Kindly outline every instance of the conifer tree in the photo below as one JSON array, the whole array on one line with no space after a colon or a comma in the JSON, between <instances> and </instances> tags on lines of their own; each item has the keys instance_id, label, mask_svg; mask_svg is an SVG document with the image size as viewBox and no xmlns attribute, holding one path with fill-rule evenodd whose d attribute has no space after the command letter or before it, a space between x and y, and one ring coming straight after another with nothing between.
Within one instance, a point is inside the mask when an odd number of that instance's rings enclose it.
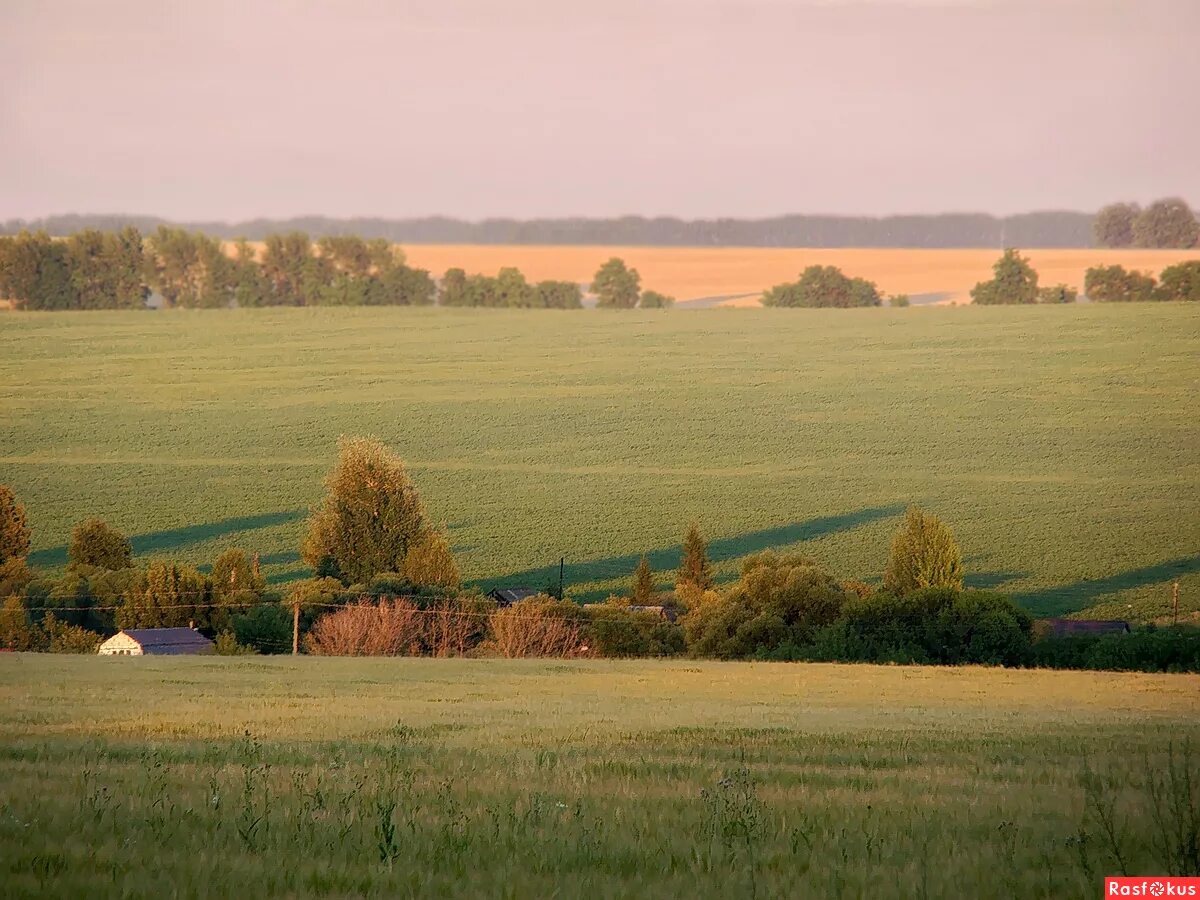
<instances>
[{"instance_id":1,"label":"conifer tree","mask_svg":"<svg viewBox=\"0 0 1200 900\"><path fill-rule=\"evenodd\" d=\"M677 586L693 588L702 591L710 589L713 584L707 552L707 546L697 523L693 522L689 527L683 541L683 554L677 578Z\"/></svg>"},{"instance_id":2,"label":"conifer tree","mask_svg":"<svg viewBox=\"0 0 1200 900\"><path fill-rule=\"evenodd\" d=\"M648 606L655 605L656 593L653 574L647 557L643 554L634 573L634 581L631 602L633 606Z\"/></svg>"}]
</instances>

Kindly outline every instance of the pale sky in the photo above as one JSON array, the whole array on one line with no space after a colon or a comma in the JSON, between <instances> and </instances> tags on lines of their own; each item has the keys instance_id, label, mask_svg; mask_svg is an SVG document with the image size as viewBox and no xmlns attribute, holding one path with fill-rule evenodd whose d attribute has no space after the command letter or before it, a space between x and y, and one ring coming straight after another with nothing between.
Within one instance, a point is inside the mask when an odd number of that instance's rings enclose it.
<instances>
[{"instance_id":1,"label":"pale sky","mask_svg":"<svg viewBox=\"0 0 1200 900\"><path fill-rule=\"evenodd\" d=\"M265 0L0 0L0 220L69 212L125 212L195 220L300 215L411 217L436 213L468 218L623 214L756 217L787 213L1019 212L1040 209L1094 210L1107 201L1180 195L1200 206L1200 0L873 0L343 0L320 3Z\"/></svg>"}]
</instances>

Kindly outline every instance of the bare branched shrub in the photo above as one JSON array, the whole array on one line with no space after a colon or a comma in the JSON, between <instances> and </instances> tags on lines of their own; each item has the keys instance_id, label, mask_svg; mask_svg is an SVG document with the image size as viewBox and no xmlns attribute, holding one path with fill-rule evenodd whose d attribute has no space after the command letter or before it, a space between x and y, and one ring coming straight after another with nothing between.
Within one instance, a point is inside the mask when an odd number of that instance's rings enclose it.
<instances>
[{"instance_id":1,"label":"bare branched shrub","mask_svg":"<svg viewBox=\"0 0 1200 900\"><path fill-rule=\"evenodd\" d=\"M458 601L444 599L424 610L424 642L430 654L437 657L462 656L477 643L480 620L479 612L466 607Z\"/></svg>"},{"instance_id":2,"label":"bare branched shrub","mask_svg":"<svg viewBox=\"0 0 1200 900\"><path fill-rule=\"evenodd\" d=\"M494 649L498 655L508 658L539 657L561 657L573 655L581 648L581 625L557 611L555 602L533 602L539 598L531 598L493 613L489 619Z\"/></svg>"},{"instance_id":3,"label":"bare branched shrub","mask_svg":"<svg viewBox=\"0 0 1200 900\"><path fill-rule=\"evenodd\" d=\"M320 617L314 625L307 638L306 645L310 653L318 655L345 656L382 656L415 655L420 653L422 633L422 614L414 604L406 600L385 600L376 605L361 601Z\"/></svg>"}]
</instances>

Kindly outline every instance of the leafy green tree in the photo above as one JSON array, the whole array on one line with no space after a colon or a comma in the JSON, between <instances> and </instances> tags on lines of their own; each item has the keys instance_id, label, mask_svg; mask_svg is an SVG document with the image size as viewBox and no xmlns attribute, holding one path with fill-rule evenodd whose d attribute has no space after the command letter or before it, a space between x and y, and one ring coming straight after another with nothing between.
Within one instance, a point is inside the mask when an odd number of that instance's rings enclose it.
<instances>
[{"instance_id":1,"label":"leafy green tree","mask_svg":"<svg viewBox=\"0 0 1200 900\"><path fill-rule=\"evenodd\" d=\"M652 290L647 290L642 293L639 303L639 308L646 309L663 309L672 307L676 303L675 298Z\"/></svg>"},{"instance_id":2,"label":"leafy green tree","mask_svg":"<svg viewBox=\"0 0 1200 900\"><path fill-rule=\"evenodd\" d=\"M14 494L7 485L0 484L0 565L6 564L13 560L23 560L28 555L30 547L30 533L27 522L24 506L18 502Z\"/></svg>"},{"instance_id":3,"label":"leafy green tree","mask_svg":"<svg viewBox=\"0 0 1200 900\"><path fill-rule=\"evenodd\" d=\"M0 608L0 648L20 652L26 652L38 649L40 638L29 614L20 597L14 594L6 598Z\"/></svg>"},{"instance_id":4,"label":"leafy green tree","mask_svg":"<svg viewBox=\"0 0 1200 900\"><path fill-rule=\"evenodd\" d=\"M691 522L683 540L681 561L676 580L677 589L686 587L693 590L704 591L711 589L713 585L710 563L707 552L707 545L697 522Z\"/></svg>"},{"instance_id":5,"label":"leafy green tree","mask_svg":"<svg viewBox=\"0 0 1200 900\"><path fill-rule=\"evenodd\" d=\"M102 640L100 635L77 625L62 622L52 613L48 613L43 621L43 625L49 652L55 653L94 654Z\"/></svg>"},{"instance_id":6,"label":"leafy green tree","mask_svg":"<svg viewBox=\"0 0 1200 900\"><path fill-rule=\"evenodd\" d=\"M441 280L439 290L438 301L441 306L460 307L468 305L467 278L465 271L461 268L454 267L446 270Z\"/></svg>"},{"instance_id":7,"label":"leafy green tree","mask_svg":"<svg viewBox=\"0 0 1200 900\"><path fill-rule=\"evenodd\" d=\"M339 441L339 460L326 480L327 493L322 505L310 517L302 552L303 559L316 571L330 571L327 561L332 561L343 583L367 582L375 573L401 571L409 548L425 529L424 505L401 459L375 440L361 437L344 438Z\"/></svg>"},{"instance_id":8,"label":"leafy green tree","mask_svg":"<svg viewBox=\"0 0 1200 900\"><path fill-rule=\"evenodd\" d=\"M1140 213L1140 208L1137 204L1123 203L1115 203L1104 207L1097 214L1093 227L1097 243L1102 247L1115 248L1131 247L1134 242L1134 223Z\"/></svg>"},{"instance_id":9,"label":"leafy green tree","mask_svg":"<svg viewBox=\"0 0 1200 900\"><path fill-rule=\"evenodd\" d=\"M527 308L532 306L536 297L536 293L518 268L507 267L501 269L496 279L496 305L500 307L515 308Z\"/></svg>"},{"instance_id":10,"label":"leafy green tree","mask_svg":"<svg viewBox=\"0 0 1200 900\"><path fill-rule=\"evenodd\" d=\"M415 585L455 590L460 586L460 576L446 533L440 529L425 527L417 535L408 548L403 565L403 575Z\"/></svg>"},{"instance_id":11,"label":"leafy green tree","mask_svg":"<svg viewBox=\"0 0 1200 900\"><path fill-rule=\"evenodd\" d=\"M73 529L69 546L68 557L71 563L80 566L87 566L107 570L119 570L132 566L132 547L129 541L124 535L108 526L103 520L93 517L79 524Z\"/></svg>"},{"instance_id":12,"label":"leafy green tree","mask_svg":"<svg viewBox=\"0 0 1200 900\"><path fill-rule=\"evenodd\" d=\"M1014 249L1006 249L1001 257L993 266L994 277L989 281L977 283L970 293L974 303L982 305L1015 304L1030 304L1038 302L1038 276L1027 259Z\"/></svg>"},{"instance_id":13,"label":"leafy green tree","mask_svg":"<svg viewBox=\"0 0 1200 900\"><path fill-rule=\"evenodd\" d=\"M159 561L149 565L134 588L129 592L122 607L117 612L116 623L119 628L181 627L201 620L212 599L208 584L202 575L192 567L182 566L170 561Z\"/></svg>"},{"instance_id":14,"label":"leafy green tree","mask_svg":"<svg viewBox=\"0 0 1200 900\"><path fill-rule=\"evenodd\" d=\"M1186 202L1179 198L1166 198L1154 202L1137 216L1133 225L1134 242L1138 247L1157 248L1189 248L1195 246L1200 238L1200 228L1195 215Z\"/></svg>"},{"instance_id":15,"label":"leafy green tree","mask_svg":"<svg viewBox=\"0 0 1200 900\"><path fill-rule=\"evenodd\" d=\"M603 658L626 658L669 657L681 654L685 648L683 632L680 626L665 619L657 612L632 610L620 603L605 603L586 607L590 618L586 639L591 653Z\"/></svg>"},{"instance_id":16,"label":"leafy green tree","mask_svg":"<svg viewBox=\"0 0 1200 900\"><path fill-rule=\"evenodd\" d=\"M1074 288L1061 283L1051 287L1038 288L1038 302L1044 304L1060 304L1073 303L1077 301L1078 292Z\"/></svg>"},{"instance_id":17,"label":"leafy green tree","mask_svg":"<svg viewBox=\"0 0 1200 900\"><path fill-rule=\"evenodd\" d=\"M147 294L142 275L145 266L142 237L135 228L127 228L117 233L92 230L79 231L68 237L65 242L67 265L74 297L73 306L79 309L142 308Z\"/></svg>"},{"instance_id":18,"label":"leafy green tree","mask_svg":"<svg viewBox=\"0 0 1200 900\"><path fill-rule=\"evenodd\" d=\"M160 293L168 306L190 308L216 308L228 306L233 298L236 263L227 256L220 241L198 232L188 232L183 229L161 226L147 238L148 251L145 266L150 286Z\"/></svg>"},{"instance_id":19,"label":"leafy green tree","mask_svg":"<svg viewBox=\"0 0 1200 900\"><path fill-rule=\"evenodd\" d=\"M636 269L628 268L622 259L613 257L600 266L594 276L591 285L591 290L597 297L597 307L602 308L613 308L630 309L636 307L640 291L640 276Z\"/></svg>"},{"instance_id":20,"label":"leafy green tree","mask_svg":"<svg viewBox=\"0 0 1200 900\"><path fill-rule=\"evenodd\" d=\"M639 606L648 606L655 605L657 594L652 570L647 558L644 554L640 559L633 576L633 588L631 598L632 605Z\"/></svg>"},{"instance_id":21,"label":"leafy green tree","mask_svg":"<svg viewBox=\"0 0 1200 900\"><path fill-rule=\"evenodd\" d=\"M934 515L924 513L918 506L911 506L908 510L903 524L894 537L883 579L884 588L900 596L924 588L962 588L963 580L961 551L950 529Z\"/></svg>"},{"instance_id":22,"label":"leafy green tree","mask_svg":"<svg viewBox=\"0 0 1200 900\"><path fill-rule=\"evenodd\" d=\"M848 308L881 305L882 299L874 283L864 279L847 277L838 267L814 265L806 268L796 282L777 285L764 293L762 300L764 307L821 307Z\"/></svg>"},{"instance_id":23,"label":"leafy green tree","mask_svg":"<svg viewBox=\"0 0 1200 900\"><path fill-rule=\"evenodd\" d=\"M243 607L255 604L261 600L266 588L266 583L256 557L253 559L240 549L230 548L223 552L215 561L210 576L213 599L216 604L231 607Z\"/></svg>"},{"instance_id":24,"label":"leafy green tree","mask_svg":"<svg viewBox=\"0 0 1200 900\"><path fill-rule=\"evenodd\" d=\"M0 295L13 300L16 308L34 310L65 310L76 307L76 298L72 284L65 243L53 239L43 231L32 233L23 230L14 238L0 239Z\"/></svg>"},{"instance_id":25,"label":"leafy green tree","mask_svg":"<svg viewBox=\"0 0 1200 900\"><path fill-rule=\"evenodd\" d=\"M263 276L269 288L271 303L266 305L284 305L297 306L312 305L318 301L321 285L328 281L325 276L329 260L313 256L309 235L298 231L286 234L273 234L268 236L265 242L261 265Z\"/></svg>"},{"instance_id":26,"label":"leafy green tree","mask_svg":"<svg viewBox=\"0 0 1200 900\"><path fill-rule=\"evenodd\" d=\"M533 305L538 308L559 309L582 309L582 290L577 282L545 280L537 283L534 287L536 297Z\"/></svg>"},{"instance_id":27,"label":"leafy green tree","mask_svg":"<svg viewBox=\"0 0 1200 900\"><path fill-rule=\"evenodd\" d=\"M256 652L264 654L277 654L289 652L291 648L292 636L292 618L288 610L278 603L264 603L249 608L245 613L233 615L233 632L238 643L253 648Z\"/></svg>"},{"instance_id":28,"label":"leafy green tree","mask_svg":"<svg viewBox=\"0 0 1200 900\"><path fill-rule=\"evenodd\" d=\"M710 591L682 619L689 652L696 656L729 659L776 653L785 648L801 647L811 642L818 630L834 622L849 596L839 583L811 560L800 555L780 555L767 551L744 560L741 579L723 596Z\"/></svg>"},{"instance_id":29,"label":"leafy green tree","mask_svg":"<svg viewBox=\"0 0 1200 900\"><path fill-rule=\"evenodd\" d=\"M1164 301L1200 301L1200 260L1190 260L1164 268L1160 274L1157 296Z\"/></svg>"},{"instance_id":30,"label":"leafy green tree","mask_svg":"<svg viewBox=\"0 0 1200 900\"><path fill-rule=\"evenodd\" d=\"M1150 275L1135 271L1130 271L1119 265L1091 267L1086 271L1084 289L1088 298L1095 302L1143 302L1155 299L1156 280Z\"/></svg>"},{"instance_id":31,"label":"leafy green tree","mask_svg":"<svg viewBox=\"0 0 1200 900\"><path fill-rule=\"evenodd\" d=\"M230 264L231 268L229 278L234 306L241 308L262 307L270 302L270 287L258 262L255 248L245 239L241 238L234 243L235 254Z\"/></svg>"}]
</instances>

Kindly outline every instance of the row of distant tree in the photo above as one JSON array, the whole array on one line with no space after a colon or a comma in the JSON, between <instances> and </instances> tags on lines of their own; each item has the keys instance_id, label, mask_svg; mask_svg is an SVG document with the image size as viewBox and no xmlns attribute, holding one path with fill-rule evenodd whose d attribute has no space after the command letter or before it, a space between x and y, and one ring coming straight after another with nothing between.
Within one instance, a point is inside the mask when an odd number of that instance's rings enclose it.
<instances>
[{"instance_id":1,"label":"row of distant tree","mask_svg":"<svg viewBox=\"0 0 1200 900\"><path fill-rule=\"evenodd\" d=\"M402 250L385 239L342 235L320 237L315 243L303 232L268 235L260 252L243 238L227 248L222 241L199 232L162 226L145 238L132 226L117 231L83 230L57 240L45 232L23 231L13 237L0 237L0 298L12 299L18 308L46 310L142 309L153 291L170 307L207 308L279 306L333 306L428 305L573 309L583 307L583 291L578 283L558 281L529 282L517 268L505 268L496 276L468 275L460 268L449 269L439 287L427 271L407 266ZM591 287L601 308L670 307L674 299L641 288L639 273L614 257L598 269Z\"/></svg>"},{"instance_id":2,"label":"row of distant tree","mask_svg":"<svg viewBox=\"0 0 1200 900\"><path fill-rule=\"evenodd\" d=\"M1097 213L1094 225L1095 240L1100 246L1115 248L1131 247L1154 248L1188 248L1200 246L1200 225L1194 212L1184 200L1177 198L1167 198L1156 201L1144 209L1135 203L1117 203L1106 206Z\"/></svg>"},{"instance_id":3,"label":"row of distant tree","mask_svg":"<svg viewBox=\"0 0 1200 900\"><path fill-rule=\"evenodd\" d=\"M1112 204L1096 215L1080 212L1038 212L1002 217L979 214L944 214L874 217L791 215L752 220L727 218L703 220L630 216L611 219L582 218L522 220L499 218L470 222L444 217L393 220L374 218L337 219L306 217L283 220L260 219L241 222L172 222L157 217L122 215L62 215L33 220L10 220L0 225L0 234L42 230L59 237L83 230L118 231L130 226L149 234L164 225L231 240L243 237L260 241L273 234L301 231L317 237L355 235L397 243L541 244L581 245L847 247L1068 247L1109 246L1190 247L1197 239L1187 222L1196 218L1184 200L1169 198L1153 202L1144 212L1134 204Z\"/></svg>"},{"instance_id":4,"label":"row of distant tree","mask_svg":"<svg viewBox=\"0 0 1200 900\"><path fill-rule=\"evenodd\" d=\"M1148 273L1127 270L1119 265L1091 267L1085 273L1085 293L1090 300L1098 302L1200 301L1200 260L1189 260L1164 268L1158 279ZM762 295L763 306L800 308L821 307L845 308L880 306L885 299L874 282L858 277L849 277L836 267L815 265L806 268L796 281L777 285ZM984 305L1054 303L1072 303L1078 299L1077 289L1064 284L1039 287L1039 275L1027 258L1010 248L994 264L992 278L977 284L970 293L974 303ZM907 306L910 298L901 294L886 298L891 306Z\"/></svg>"},{"instance_id":5,"label":"row of distant tree","mask_svg":"<svg viewBox=\"0 0 1200 900\"><path fill-rule=\"evenodd\" d=\"M0 648L90 653L115 628L195 625L216 637L219 653L284 652L292 647L293 627L307 652L332 655L667 656L682 654L723 659L825 660L1086 667L1097 659L1114 668L1200 671L1200 631L1168 628L1114 649L1060 643L1036 632L1031 615L1004 595L965 588L962 553L950 528L935 516L911 507L893 539L880 586L839 579L804 554L759 553L744 560L737 581L718 586L703 535L694 523L686 532L672 590L661 591L646 556L637 564L629 592L586 607L548 591L503 608L462 584L445 532L430 521L420 496L401 460L376 441L358 438L341 441L339 459L326 480L327 496L311 516L301 551L314 576L293 584L284 597L269 595L256 559L234 548L222 554L207 573L166 560L135 567L129 540L97 519L85 521L73 531L66 572L58 578L38 576L25 565L30 543L24 510L9 490L0 485L0 635Z\"/></svg>"},{"instance_id":6,"label":"row of distant tree","mask_svg":"<svg viewBox=\"0 0 1200 900\"><path fill-rule=\"evenodd\" d=\"M1200 301L1200 260L1189 260L1164 268L1157 280L1151 274L1128 270L1119 265L1090 267L1086 272L1084 288L1087 299L1097 302ZM1049 303L1069 303L1077 301L1077 290L1065 284L1039 287L1039 277L1027 258L1011 248L993 266L993 278L975 285L970 294L975 303L985 305Z\"/></svg>"}]
</instances>

